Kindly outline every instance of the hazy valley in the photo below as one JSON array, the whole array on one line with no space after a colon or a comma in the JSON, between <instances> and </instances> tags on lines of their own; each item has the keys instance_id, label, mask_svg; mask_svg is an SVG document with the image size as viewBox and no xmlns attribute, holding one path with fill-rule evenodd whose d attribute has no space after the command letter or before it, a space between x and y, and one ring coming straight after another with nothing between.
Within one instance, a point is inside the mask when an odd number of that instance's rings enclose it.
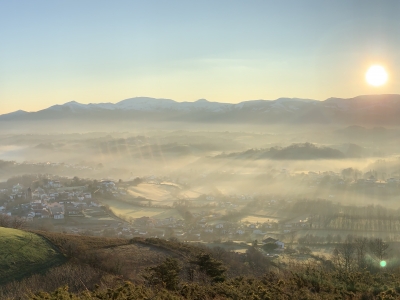
<instances>
[{"instance_id":1,"label":"hazy valley","mask_svg":"<svg viewBox=\"0 0 400 300\"><path fill-rule=\"evenodd\" d=\"M386 259L390 271L399 268L397 250L400 245L400 162L399 157L400 129L393 123L370 118L377 106L397 105L397 96L388 96L388 102L383 99L374 97L368 106L357 107L358 99L316 101L295 99L254 102L233 105L199 101L191 104L144 98L132 99L115 104L84 105L70 103L34 113L21 112L0 117L0 226L26 230L21 232L3 231L4 242L18 250L6 252L0 262L6 270L0 279L4 283L0 293L5 297L17 297L29 291L52 291L61 284L61 273L68 271L71 276L85 277L81 284L70 277L66 280L72 292L79 292L87 285L91 289L100 282L103 287L119 287L119 276L135 284L153 286L146 293L153 295L163 267L176 268L173 287L163 286L168 291L179 290L180 297L198 299L182 290L184 284L201 284L208 289L216 282L229 282L239 275L256 276L294 268L302 274L305 264L312 264L315 271L331 276L337 271L353 272L366 269L373 273L379 272L379 261ZM307 111L322 108L335 118L296 122L306 117ZM216 269L214 276L202 269L201 255L207 255ZM26 251L34 245L49 249L46 257ZM32 261L32 267L23 273L16 270L27 261ZM338 111L346 115L348 122L340 122ZM360 245L364 245L362 259L356 255ZM212 299L210 289L199 297ZM192 113L201 116L201 120L191 118ZM13 286L19 286L21 293L14 292ZM40 278L49 284L35 283ZM107 122L100 122L101 117L107 116ZM142 259L131 259L132 254ZM243 291L238 286L237 296ZM351 247L350 254L344 248Z\"/></svg>"}]
</instances>

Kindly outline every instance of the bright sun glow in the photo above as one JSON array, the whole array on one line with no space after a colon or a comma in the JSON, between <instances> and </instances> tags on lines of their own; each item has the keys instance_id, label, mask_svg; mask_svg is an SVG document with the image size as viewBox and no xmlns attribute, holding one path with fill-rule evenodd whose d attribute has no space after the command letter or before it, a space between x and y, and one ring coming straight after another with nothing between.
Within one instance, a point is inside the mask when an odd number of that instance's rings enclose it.
<instances>
[{"instance_id":1,"label":"bright sun glow","mask_svg":"<svg viewBox=\"0 0 400 300\"><path fill-rule=\"evenodd\" d=\"M380 86L386 83L388 79L388 75L386 71L382 66L378 65L372 65L368 70L365 76L366 80L370 85L375 86Z\"/></svg>"}]
</instances>

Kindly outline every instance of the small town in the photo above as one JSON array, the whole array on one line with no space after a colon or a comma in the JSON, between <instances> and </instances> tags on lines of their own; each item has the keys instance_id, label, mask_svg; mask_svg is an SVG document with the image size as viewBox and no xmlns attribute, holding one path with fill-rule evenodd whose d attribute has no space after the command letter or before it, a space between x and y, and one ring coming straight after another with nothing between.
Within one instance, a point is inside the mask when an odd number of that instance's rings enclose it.
<instances>
[{"instance_id":1,"label":"small town","mask_svg":"<svg viewBox=\"0 0 400 300\"><path fill-rule=\"evenodd\" d=\"M249 213L250 217L244 218L234 217L259 195L201 195L194 199L174 197L169 201L158 202L151 199L130 195L130 188L140 185L159 187L177 187L171 178L149 176L132 180L127 182L108 180L88 180L58 176L48 176L38 175L29 187L18 182L18 177L3 183L0 193L0 215L20 218L28 228L92 236L119 237L130 239L136 237L149 237L169 239L173 238L184 242L215 243L228 243L250 245L255 241L262 243L276 242L277 250L285 248L285 243L301 242L308 239L298 236L299 232L318 228L314 215L310 212L294 218L286 218L275 215L268 217L268 213ZM354 178L354 172L345 169L342 174L330 172L308 172L308 174L293 174L285 169L276 174L277 179L290 181L301 177L309 189L329 183L337 189L345 186L354 188L367 187L380 189L387 187L398 189L399 179L377 180L372 172L367 174L368 178ZM293 197L271 196L263 197L264 204L271 210L283 210L295 200ZM113 203L130 203L129 209L137 210L140 215L134 218L116 213L113 209ZM340 241L341 237L333 234L329 239ZM328 199L333 200L336 195L329 194ZM159 217L154 210L162 212ZM320 241L317 236L313 240ZM202 177L208 176L202 173Z\"/></svg>"}]
</instances>

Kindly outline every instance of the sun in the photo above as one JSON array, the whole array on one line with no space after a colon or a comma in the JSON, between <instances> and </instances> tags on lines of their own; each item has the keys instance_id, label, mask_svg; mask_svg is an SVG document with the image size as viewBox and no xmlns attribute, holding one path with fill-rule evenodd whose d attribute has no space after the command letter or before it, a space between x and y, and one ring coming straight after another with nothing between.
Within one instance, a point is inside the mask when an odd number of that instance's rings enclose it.
<instances>
[{"instance_id":1,"label":"sun","mask_svg":"<svg viewBox=\"0 0 400 300\"><path fill-rule=\"evenodd\" d=\"M377 65L371 65L367 71L365 76L367 83L373 86L380 86L386 83L388 79L388 75L386 71L383 66Z\"/></svg>"}]
</instances>

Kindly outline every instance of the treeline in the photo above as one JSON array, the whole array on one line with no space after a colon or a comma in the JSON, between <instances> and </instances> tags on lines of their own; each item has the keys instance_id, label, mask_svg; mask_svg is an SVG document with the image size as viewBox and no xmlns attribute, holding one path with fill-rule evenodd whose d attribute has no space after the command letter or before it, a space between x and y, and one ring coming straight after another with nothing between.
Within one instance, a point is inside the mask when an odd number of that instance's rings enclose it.
<instances>
[{"instance_id":1,"label":"treeline","mask_svg":"<svg viewBox=\"0 0 400 300\"><path fill-rule=\"evenodd\" d=\"M377 232L398 232L400 229L400 217L388 217L384 219L377 219L363 218L348 216L337 216L332 218L328 221L324 227L325 229L346 230L360 231ZM318 223L314 223L316 227Z\"/></svg>"},{"instance_id":2,"label":"treeline","mask_svg":"<svg viewBox=\"0 0 400 300\"><path fill-rule=\"evenodd\" d=\"M314 200L303 199L294 202L287 206L287 210L294 213L305 213L309 214L309 218L310 227L314 229L347 230L377 232L397 232L400 228L400 210L390 209L378 205L358 206L348 206L337 203L335 204L330 201L318 199Z\"/></svg>"},{"instance_id":3,"label":"treeline","mask_svg":"<svg viewBox=\"0 0 400 300\"><path fill-rule=\"evenodd\" d=\"M343 243L334 248L331 259L337 269L348 271L363 270L367 270L371 271L376 268L377 262L379 263L381 267L386 267L386 259L388 254L389 244L385 242L380 238L368 238L349 235Z\"/></svg>"}]
</instances>

